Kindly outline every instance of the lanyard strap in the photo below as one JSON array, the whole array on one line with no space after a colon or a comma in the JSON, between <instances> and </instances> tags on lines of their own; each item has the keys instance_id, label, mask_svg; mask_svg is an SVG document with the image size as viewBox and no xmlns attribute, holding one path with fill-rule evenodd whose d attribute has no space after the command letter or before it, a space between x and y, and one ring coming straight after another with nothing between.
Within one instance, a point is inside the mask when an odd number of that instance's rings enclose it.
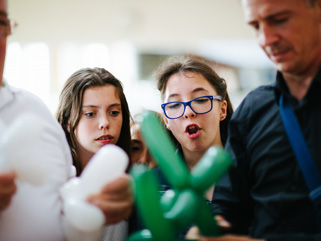
<instances>
[{"instance_id":1,"label":"lanyard strap","mask_svg":"<svg viewBox=\"0 0 321 241\"><path fill-rule=\"evenodd\" d=\"M280 107L281 117L287 134L293 150L297 160L302 172L307 185L310 191L310 199L315 200L319 197L321 197L321 176L319 171L315 164L309 151L298 122L291 107L289 103L286 99L282 93L279 101Z\"/></svg>"}]
</instances>

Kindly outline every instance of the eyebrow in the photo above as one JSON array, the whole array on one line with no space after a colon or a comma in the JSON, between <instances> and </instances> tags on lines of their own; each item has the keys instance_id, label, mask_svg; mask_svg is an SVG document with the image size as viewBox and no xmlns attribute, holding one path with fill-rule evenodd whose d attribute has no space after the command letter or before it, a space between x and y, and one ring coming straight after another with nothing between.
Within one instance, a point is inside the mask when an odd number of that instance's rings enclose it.
<instances>
[{"instance_id":1,"label":"eyebrow","mask_svg":"<svg viewBox=\"0 0 321 241\"><path fill-rule=\"evenodd\" d=\"M265 16L267 17L262 18L266 21L270 21L276 18L288 15L291 15L292 13L293 12L289 10L285 10L283 11L278 12ZM249 26L250 25L254 25L253 24L257 23L257 20L252 20L248 21Z\"/></svg>"},{"instance_id":2,"label":"eyebrow","mask_svg":"<svg viewBox=\"0 0 321 241\"><path fill-rule=\"evenodd\" d=\"M131 142L137 144L142 144L143 142L137 139L132 139Z\"/></svg>"},{"instance_id":3,"label":"eyebrow","mask_svg":"<svg viewBox=\"0 0 321 241\"><path fill-rule=\"evenodd\" d=\"M99 106L95 105L84 105L83 108L99 108ZM109 108L116 107L120 106L121 108L121 104L117 103L113 103L115 104L111 104L111 105L107 107Z\"/></svg>"},{"instance_id":4,"label":"eyebrow","mask_svg":"<svg viewBox=\"0 0 321 241\"><path fill-rule=\"evenodd\" d=\"M8 16L7 12L6 12L2 10L0 10L0 16L7 17Z\"/></svg>"},{"instance_id":5,"label":"eyebrow","mask_svg":"<svg viewBox=\"0 0 321 241\"><path fill-rule=\"evenodd\" d=\"M203 91L209 92L207 90L201 87L195 89L191 92L193 93L197 93ZM169 95L168 99L179 96L179 94L175 93L170 95Z\"/></svg>"}]
</instances>

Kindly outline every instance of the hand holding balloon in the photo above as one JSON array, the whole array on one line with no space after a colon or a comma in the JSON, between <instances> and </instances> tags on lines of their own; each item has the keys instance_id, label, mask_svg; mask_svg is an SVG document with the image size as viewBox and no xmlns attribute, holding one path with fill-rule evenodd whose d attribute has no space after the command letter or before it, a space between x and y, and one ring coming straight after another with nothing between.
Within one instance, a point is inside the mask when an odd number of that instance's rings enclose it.
<instances>
[{"instance_id":1,"label":"hand holding balloon","mask_svg":"<svg viewBox=\"0 0 321 241\"><path fill-rule=\"evenodd\" d=\"M122 149L115 145L110 144L100 148L87 165L82 174L79 178L73 178L61 188L61 195L64 201L64 210L67 221L76 228L85 232L90 232L101 229L105 222L105 217L103 212L96 206L88 202L87 199L91 194L95 194L101 192L104 185L114 180L122 175L126 169L128 164L128 158L126 153Z\"/></svg>"}]
</instances>

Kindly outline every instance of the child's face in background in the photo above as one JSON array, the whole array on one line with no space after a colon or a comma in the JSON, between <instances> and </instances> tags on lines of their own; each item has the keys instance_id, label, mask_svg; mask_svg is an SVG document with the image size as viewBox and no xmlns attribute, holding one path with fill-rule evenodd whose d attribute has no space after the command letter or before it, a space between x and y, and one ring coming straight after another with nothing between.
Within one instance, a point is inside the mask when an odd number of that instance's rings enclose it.
<instances>
[{"instance_id":1,"label":"child's face in background","mask_svg":"<svg viewBox=\"0 0 321 241\"><path fill-rule=\"evenodd\" d=\"M133 164L138 163L147 165L150 169L156 167L156 164L153 159L148 150L142 137L141 132L140 126L137 122L131 126L131 160Z\"/></svg>"}]
</instances>

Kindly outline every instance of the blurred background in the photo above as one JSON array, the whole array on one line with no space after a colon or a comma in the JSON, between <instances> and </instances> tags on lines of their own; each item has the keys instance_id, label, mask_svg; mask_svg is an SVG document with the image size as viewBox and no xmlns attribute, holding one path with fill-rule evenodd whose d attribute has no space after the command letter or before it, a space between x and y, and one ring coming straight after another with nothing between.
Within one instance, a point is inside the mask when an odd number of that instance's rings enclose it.
<instances>
[{"instance_id":1,"label":"blurred background","mask_svg":"<svg viewBox=\"0 0 321 241\"><path fill-rule=\"evenodd\" d=\"M230 96L235 109L249 91L262 84L271 83L274 79L275 71L273 66L256 43L251 29L245 23L240 0L134 0L8 0L10 17L18 21L18 27L16 31L8 40L7 56L4 76L7 82L14 86L22 87L34 93L40 97L54 114L56 110L60 92L65 81L72 73L81 68L88 67L104 67L122 81L132 115L146 109L161 111L160 106L161 100L152 75L159 64L168 56L175 55L191 54L203 57L209 60L214 69L227 81Z\"/></svg>"}]
</instances>

